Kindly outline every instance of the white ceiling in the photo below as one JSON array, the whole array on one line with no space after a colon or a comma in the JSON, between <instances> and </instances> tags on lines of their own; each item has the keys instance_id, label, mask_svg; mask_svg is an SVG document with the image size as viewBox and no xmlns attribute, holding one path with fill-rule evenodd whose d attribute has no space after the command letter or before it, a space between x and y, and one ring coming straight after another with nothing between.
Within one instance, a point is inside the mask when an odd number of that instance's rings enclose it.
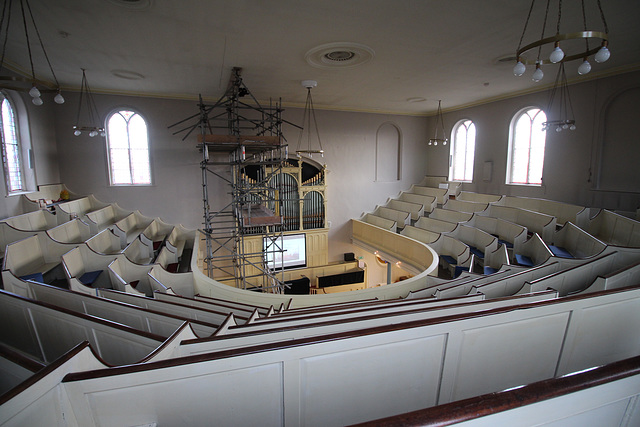
<instances>
[{"instance_id":1,"label":"white ceiling","mask_svg":"<svg viewBox=\"0 0 640 427\"><path fill-rule=\"evenodd\" d=\"M92 91L195 99L200 92L207 99L217 99L224 93L233 67L241 67L244 81L255 97L262 101L281 98L286 105L304 105L306 91L299 82L306 79L318 80L318 87L312 91L315 106L349 110L420 114L432 114L441 98L444 111L540 89L553 83L558 65L547 66L545 79L537 84L531 81L531 70L519 79L512 74L513 62L499 63L497 58L515 54L530 5L527 0L150 0L150 6L137 11L118 4L132 0L30 0L39 31L59 82L66 90L79 88L84 67ZM577 60L566 65L570 82L640 68L640 0L603 0L602 5L609 28L611 59L603 64L594 64L591 74L577 78ZM334 42L352 42L366 45L375 52L373 59L362 65L345 69L323 69L314 67L305 61L305 53L316 46ZM26 71L29 63L18 15L14 13L7 48L6 61ZM561 32L582 31L582 22L578 0L564 0ZM524 44L539 38L545 1L539 0L530 25L535 34L527 35ZM603 31L595 0L585 0L589 29ZM33 47L37 78L52 80L41 53ZM546 36L551 35L556 24L557 0L551 0L551 11ZM134 80L113 76L114 69L141 75L142 79ZM409 102L409 98L426 98L421 102Z\"/></svg>"}]
</instances>

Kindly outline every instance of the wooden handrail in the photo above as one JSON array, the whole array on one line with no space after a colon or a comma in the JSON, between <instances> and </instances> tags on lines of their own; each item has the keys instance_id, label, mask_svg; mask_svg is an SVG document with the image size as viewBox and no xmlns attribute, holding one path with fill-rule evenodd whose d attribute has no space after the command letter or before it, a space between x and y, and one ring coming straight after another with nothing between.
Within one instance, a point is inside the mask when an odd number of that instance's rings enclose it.
<instances>
[{"instance_id":1,"label":"wooden handrail","mask_svg":"<svg viewBox=\"0 0 640 427\"><path fill-rule=\"evenodd\" d=\"M492 393L416 411L359 424L357 426L379 427L414 426L446 426L521 407L583 390L640 374L640 356L631 358L609 364L590 370L557 378L553 378L537 382L515 389Z\"/></svg>"}]
</instances>

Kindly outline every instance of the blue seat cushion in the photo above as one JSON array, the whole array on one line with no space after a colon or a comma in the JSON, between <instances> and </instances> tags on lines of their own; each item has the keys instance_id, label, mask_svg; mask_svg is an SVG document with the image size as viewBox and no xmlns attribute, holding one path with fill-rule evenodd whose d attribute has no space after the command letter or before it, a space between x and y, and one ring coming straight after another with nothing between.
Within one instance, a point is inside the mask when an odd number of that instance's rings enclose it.
<instances>
[{"instance_id":1,"label":"blue seat cushion","mask_svg":"<svg viewBox=\"0 0 640 427\"><path fill-rule=\"evenodd\" d=\"M516 259L516 262L520 265L529 267L533 267L535 265L534 264L531 258L525 255L521 255L517 254L515 255Z\"/></svg>"},{"instance_id":2,"label":"blue seat cushion","mask_svg":"<svg viewBox=\"0 0 640 427\"><path fill-rule=\"evenodd\" d=\"M469 246L470 248L470 252L480 259L484 259L484 252L481 251L477 248L473 246Z\"/></svg>"},{"instance_id":3,"label":"blue seat cushion","mask_svg":"<svg viewBox=\"0 0 640 427\"><path fill-rule=\"evenodd\" d=\"M454 276L452 277L456 278L464 271L469 271L469 267L455 266L454 272Z\"/></svg>"},{"instance_id":4,"label":"blue seat cushion","mask_svg":"<svg viewBox=\"0 0 640 427\"><path fill-rule=\"evenodd\" d=\"M92 285L97 279L102 272L104 270L99 270L95 271L85 272L79 279L81 283L88 286Z\"/></svg>"},{"instance_id":5,"label":"blue seat cushion","mask_svg":"<svg viewBox=\"0 0 640 427\"><path fill-rule=\"evenodd\" d=\"M503 240L499 239L498 242L498 243L504 245L508 248L513 248L513 244L510 242Z\"/></svg>"},{"instance_id":6,"label":"blue seat cushion","mask_svg":"<svg viewBox=\"0 0 640 427\"><path fill-rule=\"evenodd\" d=\"M451 265L456 265L457 263L457 261L452 257L448 255L441 255L440 258L441 258L446 262Z\"/></svg>"},{"instance_id":7,"label":"blue seat cushion","mask_svg":"<svg viewBox=\"0 0 640 427\"><path fill-rule=\"evenodd\" d=\"M549 248L554 255L558 257L565 258L574 258L571 253L564 248L563 247L559 247L552 245L548 245Z\"/></svg>"},{"instance_id":8,"label":"blue seat cushion","mask_svg":"<svg viewBox=\"0 0 640 427\"><path fill-rule=\"evenodd\" d=\"M44 280L43 274L40 272L37 273L29 274L28 275L20 276L20 279L25 280L29 280L40 283L45 283Z\"/></svg>"},{"instance_id":9,"label":"blue seat cushion","mask_svg":"<svg viewBox=\"0 0 640 427\"><path fill-rule=\"evenodd\" d=\"M484 274L487 275L495 273L499 270L496 269L488 266L485 266L484 269Z\"/></svg>"}]
</instances>

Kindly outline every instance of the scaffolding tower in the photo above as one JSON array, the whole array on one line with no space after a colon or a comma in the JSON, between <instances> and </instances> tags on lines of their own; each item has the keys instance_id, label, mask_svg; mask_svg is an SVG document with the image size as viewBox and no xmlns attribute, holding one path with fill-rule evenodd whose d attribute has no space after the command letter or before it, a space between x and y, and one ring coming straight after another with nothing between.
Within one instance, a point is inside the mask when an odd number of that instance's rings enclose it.
<instances>
[{"instance_id":1,"label":"scaffolding tower","mask_svg":"<svg viewBox=\"0 0 640 427\"><path fill-rule=\"evenodd\" d=\"M232 278L237 288L282 293L284 288L283 275L283 217L280 211L282 203L281 196L284 192L281 181L270 179L280 172L288 157L288 149L282 134L281 102L262 107L242 81L240 68L234 68L229 86L224 95L214 105L206 105L200 96L199 112L169 127L184 126L173 134L186 132L183 141L195 132L198 139L198 147L202 154L201 168L203 205L203 233L206 244L206 253L203 261L206 274L212 278ZM211 208L209 196L209 176L217 177L230 187L230 202L223 207ZM212 168L218 165L227 170L228 176ZM251 239L251 245L245 237L259 235L261 239ZM246 173L249 168L254 168L251 178Z\"/></svg>"}]
</instances>

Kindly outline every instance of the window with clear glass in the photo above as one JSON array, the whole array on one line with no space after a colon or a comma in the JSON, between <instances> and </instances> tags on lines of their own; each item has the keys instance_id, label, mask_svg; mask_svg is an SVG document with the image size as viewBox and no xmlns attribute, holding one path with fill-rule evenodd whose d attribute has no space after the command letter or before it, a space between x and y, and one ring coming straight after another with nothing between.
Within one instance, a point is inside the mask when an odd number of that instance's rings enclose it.
<instances>
[{"instance_id":1,"label":"window with clear glass","mask_svg":"<svg viewBox=\"0 0 640 427\"><path fill-rule=\"evenodd\" d=\"M0 94L2 100L0 108L1 112L0 116L2 135L2 156L7 193L19 192L24 190L24 183L21 156L21 150L19 141L18 128L15 110L8 98Z\"/></svg>"},{"instance_id":2,"label":"window with clear glass","mask_svg":"<svg viewBox=\"0 0 640 427\"><path fill-rule=\"evenodd\" d=\"M519 112L512 121L509 145L509 155L507 167L507 184L537 185L542 185L542 179L546 136L546 132L542 130L542 123L546 121L546 115L540 108L529 108Z\"/></svg>"},{"instance_id":3,"label":"window with clear glass","mask_svg":"<svg viewBox=\"0 0 640 427\"><path fill-rule=\"evenodd\" d=\"M128 110L120 110L111 114L107 121L107 141L109 161L110 179L111 185L151 185L150 157L147 124L143 117L136 112Z\"/></svg>"},{"instance_id":4,"label":"window with clear glass","mask_svg":"<svg viewBox=\"0 0 640 427\"><path fill-rule=\"evenodd\" d=\"M452 132L451 153L450 176L452 181L473 181L473 176L474 157L475 149L476 128L472 120L462 120L455 125Z\"/></svg>"}]
</instances>

